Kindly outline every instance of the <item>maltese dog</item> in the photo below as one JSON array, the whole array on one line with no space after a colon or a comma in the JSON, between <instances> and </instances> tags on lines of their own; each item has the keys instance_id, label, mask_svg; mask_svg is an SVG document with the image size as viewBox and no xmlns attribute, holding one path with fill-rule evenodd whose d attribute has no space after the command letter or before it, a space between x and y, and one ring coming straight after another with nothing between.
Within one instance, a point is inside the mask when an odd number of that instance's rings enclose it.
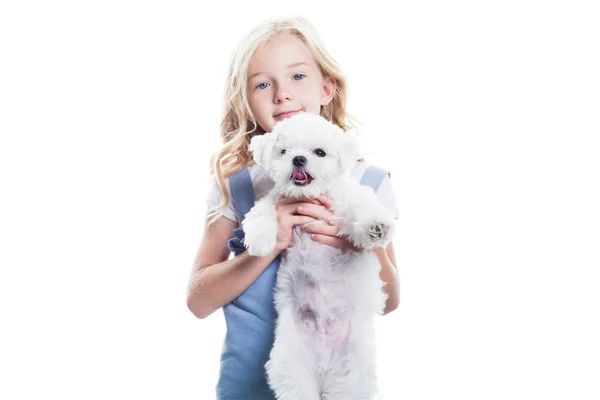
<instances>
[{"instance_id":1,"label":"maltese dog","mask_svg":"<svg viewBox=\"0 0 600 400\"><path fill-rule=\"evenodd\" d=\"M244 243L250 255L263 256L270 254L275 248L278 223L275 203L282 195L304 201L325 194L331 197L333 218L329 220L340 227L339 235L350 240L356 249L340 249L314 242L301 226L294 226L292 244L283 254L277 275L274 298L277 315L274 344L265 367L269 384L279 400L368 400L377 395L374 334L375 316L383 313L386 297L380 277L380 264L372 249L376 246L384 246L391 240L394 229L394 216L378 202L374 191L349 175L359 156L356 140L323 117L308 113L300 113L279 122L269 134L253 136L250 146L255 162L269 171L274 182L274 188L254 205L243 221Z\"/></svg>"}]
</instances>

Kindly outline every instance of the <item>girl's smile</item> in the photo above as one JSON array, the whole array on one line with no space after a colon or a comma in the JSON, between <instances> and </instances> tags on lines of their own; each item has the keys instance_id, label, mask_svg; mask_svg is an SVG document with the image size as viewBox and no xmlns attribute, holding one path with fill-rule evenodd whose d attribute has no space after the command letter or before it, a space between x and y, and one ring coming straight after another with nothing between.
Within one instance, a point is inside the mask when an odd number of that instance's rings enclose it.
<instances>
[{"instance_id":1,"label":"girl's smile","mask_svg":"<svg viewBox=\"0 0 600 400\"><path fill-rule=\"evenodd\" d=\"M293 111L283 112L275 115L274 118L277 120L283 119L291 116L297 113L303 111L301 110L295 110L297 111Z\"/></svg>"}]
</instances>

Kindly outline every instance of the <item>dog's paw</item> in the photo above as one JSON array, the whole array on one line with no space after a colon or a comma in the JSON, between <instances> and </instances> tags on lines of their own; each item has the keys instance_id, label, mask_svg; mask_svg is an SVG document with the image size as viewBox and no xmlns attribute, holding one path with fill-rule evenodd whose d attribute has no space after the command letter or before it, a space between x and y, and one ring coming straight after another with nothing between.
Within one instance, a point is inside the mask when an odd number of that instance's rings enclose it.
<instances>
[{"instance_id":1,"label":"dog's paw","mask_svg":"<svg viewBox=\"0 0 600 400\"><path fill-rule=\"evenodd\" d=\"M368 232L371 239L375 241L382 240L386 240L388 232L390 230L388 226L384 224L380 223L376 223L375 225L370 226Z\"/></svg>"},{"instance_id":2,"label":"dog's paw","mask_svg":"<svg viewBox=\"0 0 600 400\"><path fill-rule=\"evenodd\" d=\"M350 235L352 240L357 247L369 250L376 246L385 246L392 238L394 229L394 225L393 221L389 221L385 218L368 218L370 219L365 219L354 224L354 232Z\"/></svg>"},{"instance_id":3,"label":"dog's paw","mask_svg":"<svg viewBox=\"0 0 600 400\"><path fill-rule=\"evenodd\" d=\"M265 218L254 218L247 216L242 224L244 232L244 245L250 255L257 256L265 256L270 254L276 248L277 232L277 225L271 219Z\"/></svg>"},{"instance_id":4,"label":"dog's paw","mask_svg":"<svg viewBox=\"0 0 600 400\"><path fill-rule=\"evenodd\" d=\"M389 242L389 234L391 229L389 225L382 222L378 222L367 225L365 228L365 231L363 235L363 247L368 249L372 248L376 246L383 246Z\"/></svg>"},{"instance_id":5,"label":"dog's paw","mask_svg":"<svg viewBox=\"0 0 600 400\"><path fill-rule=\"evenodd\" d=\"M244 242L245 245L249 254L253 256L266 256L270 254L275 248L276 243L268 239L270 238L265 238L265 240L259 241L255 241L251 243Z\"/></svg>"}]
</instances>

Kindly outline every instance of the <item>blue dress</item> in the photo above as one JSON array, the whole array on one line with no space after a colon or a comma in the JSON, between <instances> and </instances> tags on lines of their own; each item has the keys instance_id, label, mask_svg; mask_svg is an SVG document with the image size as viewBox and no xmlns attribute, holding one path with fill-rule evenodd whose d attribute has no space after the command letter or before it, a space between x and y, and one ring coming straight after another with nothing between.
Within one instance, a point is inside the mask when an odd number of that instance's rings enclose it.
<instances>
[{"instance_id":1,"label":"blue dress","mask_svg":"<svg viewBox=\"0 0 600 400\"><path fill-rule=\"evenodd\" d=\"M217 400L275 400L275 395L268 386L265 368L274 340L274 333L276 314L273 297L273 292L280 260L279 255L241 295L223 307L227 332L223 344L220 367L220 373L216 390ZM230 177L231 195L241 222L245 215L253 206L255 197L248 168L244 168ZM387 172L374 166L369 166L361 178L360 184L370 186L376 193ZM237 256L246 250L243 243L244 233L241 227L233 230L234 237L228 241L228 247Z\"/></svg>"}]
</instances>

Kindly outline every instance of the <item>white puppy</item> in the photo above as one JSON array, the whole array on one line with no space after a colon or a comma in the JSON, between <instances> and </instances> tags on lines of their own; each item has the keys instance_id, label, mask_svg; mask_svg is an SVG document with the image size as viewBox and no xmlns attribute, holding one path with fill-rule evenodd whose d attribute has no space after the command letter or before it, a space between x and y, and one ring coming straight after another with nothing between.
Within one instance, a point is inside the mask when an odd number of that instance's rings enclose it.
<instances>
[{"instance_id":1,"label":"white puppy","mask_svg":"<svg viewBox=\"0 0 600 400\"><path fill-rule=\"evenodd\" d=\"M315 242L298 226L294 228L292 244L283 254L277 277L274 299L277 313L274 344L266 368L269 384L279 400L333 400L372 399L377 393L374 336L374 318L383 312L386 298L379 275L381 265L371 251L342 250ZM318 115L299 113L278 123L271 133L252 137L250 148L256 162L267 169L275 182L274 188L255 204L242 223L245 236L244 242L249 254L259 256L269 255L275 249L277 228L276 200L282 196L306 200L326 193L332 200L333 219L340 225L340 234L349 238L356 247L365 250L384 245L391 240L394 228L394 219L390 212L379 203L373 190L350 176L350 171L359 156L355 140L335 125Z\"/></svg>"}]
</instances>

